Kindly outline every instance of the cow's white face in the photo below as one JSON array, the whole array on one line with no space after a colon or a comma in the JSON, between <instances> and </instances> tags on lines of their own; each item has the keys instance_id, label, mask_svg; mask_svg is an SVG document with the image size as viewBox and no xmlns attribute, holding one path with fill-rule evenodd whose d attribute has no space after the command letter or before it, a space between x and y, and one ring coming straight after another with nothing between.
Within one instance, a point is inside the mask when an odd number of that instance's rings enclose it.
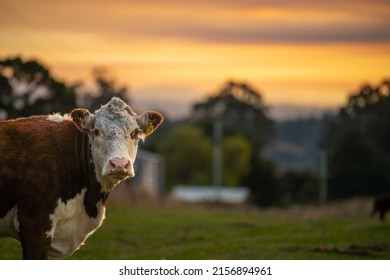
<instances>
[{"instance_id":1,"label":"cow's white face","mask_svg":"<svg viewBox=\"0 0 390 280\"><path fill-rule=\"evenodd\" d=\"M129 177L135 177L134 164L136 157L139 141L152 133L160 125L163 120L162 115L156 112L148 112L138 116L133 112L131 108L118 98L114 98L109 102L103 106L92 115L87 109L76 109L71 112L71 116L76 125L83 131L88 133L91 146L91 151L97 178L104 192L110 191L121 181Z\"/></svg>"}]
</instances>

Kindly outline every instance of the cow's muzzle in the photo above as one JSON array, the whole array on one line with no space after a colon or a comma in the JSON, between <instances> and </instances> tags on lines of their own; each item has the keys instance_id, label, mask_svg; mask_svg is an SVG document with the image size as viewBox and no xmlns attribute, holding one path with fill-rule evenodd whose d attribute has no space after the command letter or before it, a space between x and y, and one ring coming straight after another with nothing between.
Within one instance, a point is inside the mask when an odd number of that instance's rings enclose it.
<instances>
[{"instance_id":1,"label":"cow's muzzle","mask_svg":"<svg viewBox=\"0 0 390 280\"><path fill-rule=\"evenodd\" d=\"M124 178L127 177L134 177L134 171L133 166L130 160L126 158L123 158L115 157L108 160L108 163L106 171L103 175L114 176L118 177L119 180L121 176L122 177Z\"/></svg>"}]
</instances>

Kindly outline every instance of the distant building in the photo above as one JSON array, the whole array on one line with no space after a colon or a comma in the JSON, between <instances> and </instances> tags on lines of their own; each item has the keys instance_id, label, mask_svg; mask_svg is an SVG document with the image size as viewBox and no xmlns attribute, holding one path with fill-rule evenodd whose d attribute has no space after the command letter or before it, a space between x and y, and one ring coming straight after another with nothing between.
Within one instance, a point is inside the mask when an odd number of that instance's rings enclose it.
<instances>
[{"instance_id":1,"label":"distant building","mask_svg":"<svg viewBox=\"0 0 390 280\"><path fill-rule=\"evenodd\" d=\"M164 193L164 162L162 157L158 154L142 150L138 150L137 157L134 167L136 176L123 182L117 186L110 196L110 200L114 202L124 202L124 203L136 201L141 198L148 198L156 201L162 198Z\"/></svg>"},{"instance_id":2,"label":"distant building","mask_svg":"<svg viewBox=\"0 0 390 280\"><path fill-rule=\"evenodd\" d=\"M226 187L204 186L192 186L176 185L172 190L170 194L170 198L183 202L195 203L204 202L219 202L233 204L241 204L245 203L248 199L250 193L248 188L244 187Z\"/></svg>"}]
</instances>

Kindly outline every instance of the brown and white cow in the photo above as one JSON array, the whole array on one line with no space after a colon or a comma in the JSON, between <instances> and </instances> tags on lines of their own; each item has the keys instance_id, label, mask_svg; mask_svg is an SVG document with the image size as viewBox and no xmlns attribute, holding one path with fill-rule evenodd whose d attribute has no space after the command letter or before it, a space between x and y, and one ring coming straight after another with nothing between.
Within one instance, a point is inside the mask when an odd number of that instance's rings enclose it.
<instances>
[{"instance_id":1,"label":"brown and white cow","mask_svg":"<svg viewBox=\"0 0 390 280\"><path fill-rule=\"evenodd\" d=\"M390 194L384 194L374 198L373 206L373 210L372 213L375 218L383 222L385 217L386 212L390 210Z\"/></svg>"},{"instance_id":2,"label":"brown and white cow","mask_svg":"<svg viewBox=\"0 0 390 280\"><path fill-rule=\"evenodd\" d=\"M131 108L118 98L114 98L92 114L86 109L75 109L68 115L35 116L0 122L0 237L9 236L21 241L24 259L47 259L49 255L58 258L69 256L82 245L85 241L101 224L105 216L105 202L109 194L119 182L135 175L133 167L137 152L139 140L151 134L164 120L159 112L147 112L139 116L134 113Z\"/></svg>"}]
</instances>

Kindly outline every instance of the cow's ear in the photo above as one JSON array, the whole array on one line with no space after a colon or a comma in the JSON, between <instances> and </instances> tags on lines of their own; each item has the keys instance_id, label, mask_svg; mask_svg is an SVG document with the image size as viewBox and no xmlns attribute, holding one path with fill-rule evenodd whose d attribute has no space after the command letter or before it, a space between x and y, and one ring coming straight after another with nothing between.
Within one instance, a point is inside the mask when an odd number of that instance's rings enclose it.
<instances>
[{"instance_id":1,"label":"cow's ear","mask_svg":"<svg viewBox=\"0 0 390 280\"><path fill-rule=\"evenodd\" d=\"M70 114L71 117L78 128L83 132L89 132L93 127L93 116L87 109L81 108L77 108L79 109L74 109Z\"/></svg>"},{"instance_id":2,"label":"cow's ear","mask_svg":"<svg viewBox=\"0 0 390 280\"><path fill-rule=\"evenodd\" d=\"M140 130L144 132L145 136L148 136L152 134L158 127L163 122L164 118L160 113L156 112L148 112L144 113L138 117L137 118L137 122L139 126Z\"/></svg>"}]
</instances>

